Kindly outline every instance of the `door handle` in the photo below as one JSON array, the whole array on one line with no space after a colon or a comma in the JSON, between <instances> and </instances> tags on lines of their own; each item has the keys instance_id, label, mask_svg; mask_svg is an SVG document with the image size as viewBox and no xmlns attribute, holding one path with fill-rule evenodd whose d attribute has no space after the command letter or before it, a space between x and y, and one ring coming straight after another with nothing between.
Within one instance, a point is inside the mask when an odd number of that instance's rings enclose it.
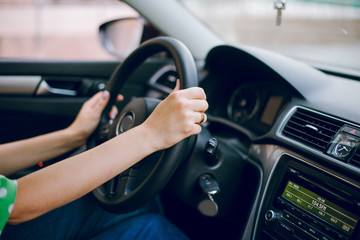
<instances>
[{"instance_id":1,"label":"door handle","mask_svg":"<svg viewBox=\"0 0 360 240\"><path fill-rule=\"evenodd\" d=\"M45 95L54 95L71 96L75 96L77 95L77 91L73 90L57 88L51 87L44 79L40 84L36 92L36 95L40 96Z\"/></svg>"}]
</instances>

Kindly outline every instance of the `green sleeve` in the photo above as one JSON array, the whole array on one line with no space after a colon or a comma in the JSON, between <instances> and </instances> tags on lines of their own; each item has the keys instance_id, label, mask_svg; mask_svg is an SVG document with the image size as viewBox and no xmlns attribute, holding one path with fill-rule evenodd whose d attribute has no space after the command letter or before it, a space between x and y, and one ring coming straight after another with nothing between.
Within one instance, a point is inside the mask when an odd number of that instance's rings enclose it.
<instances>
[{"instance_id":1,"label":"green sleeve","mask_svg":"<svg viewBox=\"0 0 360 240\"><path fill-rule=\"evenodd\" d=\"M10 214L13 208L17 191L17 184L16 180L11 180L1 175L0 176L0 235L2 234L1 233L4 228Z\"/></svg>"}]
</instances>

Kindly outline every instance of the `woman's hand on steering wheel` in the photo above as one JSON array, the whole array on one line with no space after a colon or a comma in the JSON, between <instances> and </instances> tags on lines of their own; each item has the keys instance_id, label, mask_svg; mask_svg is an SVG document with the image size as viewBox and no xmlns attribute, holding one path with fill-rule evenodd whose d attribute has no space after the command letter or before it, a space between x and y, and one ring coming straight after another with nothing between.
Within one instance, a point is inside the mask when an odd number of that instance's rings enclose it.
<instances>
[{"instance_id":1,"label":"woman's hand on steering wheel","mask_svg":"<svg viewBox=\"0 0 360 240\"><path fill-rule=\"evenodd\" d=\"M105 90L106 91L101 91L97 93L85 102L82 106L76 118L70 126L66 129L72 136L78 140L79 146L85 144L88 138L94 131L98 125L102 112L107 104L110 96L109 92ZM118 109L114 105L109 114L109 119L114 119L118 113ZM124 97L120 93L117 97L117 102L122 101Z\"/></svg>"},{"instance_id":2,"label":"woman's hand on steering wheel","mask_svg":"<svg viewBox=\"0 0 360 240\"><path fill-rule=\"evenodd\" d=\"M172 93L156 107L152 114L147 118L143 125L152 135L154 140L153 144L155 151L168 148L188 137L200 133L201 129L200 124L204 123L204 113L208 108L208 104L206 100L206 95L203 89L198 87L194 87L186 89L179 90L180 86L178 80L177 85Z\"/></svg>"}]
</instances>

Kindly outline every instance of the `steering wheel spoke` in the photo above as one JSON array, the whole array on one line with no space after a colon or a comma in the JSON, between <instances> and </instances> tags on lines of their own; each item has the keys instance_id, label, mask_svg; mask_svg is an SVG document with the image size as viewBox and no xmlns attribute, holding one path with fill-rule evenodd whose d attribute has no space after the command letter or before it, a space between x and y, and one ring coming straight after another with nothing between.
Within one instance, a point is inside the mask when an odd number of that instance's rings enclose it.
<instances>
[{"instance_id":1,"label":"steering wheel spoke","mask_svg":"<svg viewBox=\"0 0 360 240\"><path fill-rule=\"evenodd\" d=\"M107 182L105 185L107 186L105 188L106 190L107 197L112 198L110 197L115 197L117 195L119 182L120 177L118 176L115 177Z\"/></svg>"},{"instance_id":2,"label":"steering wheel spoke","mask_svg":"<svg viewBox=\"0 0 360 240\"><path fill-rule=\"evenodd\" d=\"M127 195L133 191L137 186L137 182L138 182L136 178L138 170L132 167L119 175L110 180L106 183L105 192L106 190L107 197L112 198L120 196Z\"/></svg>"},{"instance_id":3,"label":"steering wheel spoke","mask_svg":"<svg viewBox=\"0 0 360 240\"><path fill-rule=\"evenodd\" d=\"M121 178L120 183L120 185L118 189L119 193L120 193L125 196L131 193L136 188L137 184L136 178L128 176L126 177Z\"/></svg>"}]
</instances>

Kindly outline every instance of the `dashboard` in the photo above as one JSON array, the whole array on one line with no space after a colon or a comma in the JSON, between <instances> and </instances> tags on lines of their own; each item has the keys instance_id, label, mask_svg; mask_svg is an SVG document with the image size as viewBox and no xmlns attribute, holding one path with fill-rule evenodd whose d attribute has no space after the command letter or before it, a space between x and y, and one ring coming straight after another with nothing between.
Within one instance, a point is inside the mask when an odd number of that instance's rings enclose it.
<instances>
[{"instance_id":1,"label":"dashboard","mask_svg":"<svg viewBox=\"0 0 360 240\"><path fill-rule=\"evenodd\" d=\"M191 180L197 171L209 173L217 179L222 190L221 196L215 196L215 201L222 202L229 198L237 199L237 203L230 206L234 212L238 211L236 205L248 206L249 211L243 224L242 239L281 240L289 239L354 240L360 238L360 119L358 114L353 111L354 103L360 100L353 90L359 87L359 82L341 77L328 75L305 65L276 55L269 55L253 49L220 46L215 48L209 53L200 75L200 85L206 92L209 104L209 122L207 128L212 136L219 140L219 147L222 155L215 165L205 164L199 160L200 155L191 156L189 161L173 180L176 184L171 186L186 185L182 188L192 188ZM251 176L247 175L239 165L236 172L225 166L230 161L224 152L228 151L224 145L231 146L243 153L243 157L231 155L232 161L240 162L244 161L253 166ZM253 181L252 192L242 186L231 190L224 177L231 178L236 175L248 184ZM177 197L195 208L194 191L178 189ZM230 214L220 210L224 208L219 202L219 215ZM176 79L176 75L170 74L169 79ZM241 199L237 196L242 193Z\"/></svg>"},{"instance_id":2,"label":"dashboard","mask_svg":"<svg viewBox=\"0 0 360 240\"><path fill-rule=\"evenodd\" d=\"M358 110L360 83L350 76L330 75L293 60L256 49L223 45L211 50L204 62L198 62L199 86L205 90L209 104L207 123L202 125L203 130L196 138L192 151L183 154L185 159L160 195L166 216L177 226L194 239L284 240L288 239L323 240L360 240L360 117ZM77 97L66 97L55 94L40 95L31 92L26 95L2 94L0 107L3 112L3 138L11 136L19 139L27 137L22 135L30 122L34 131L30 135L42 133L46 124L55 125L59 129L69 123L87 96L83 90L99 89L99 85L108 79L118 62L100 63L48 62L13 62L3 61L1 71L5 83L10 83L9 76L18 74L23 79L36 81L34 88L40 86L39 81L46 81L54 88L64 88L72 85L81 86ZM171 92L178 77L173 62L164 57L147 60L124 86L125 101L119 105L119 109L135 96L142 96L163 99ZM210 176L217 182L220 190L210 199L200 188L198 183L200 176ZM212 212L199 206L212 206ZM14 134L10 129L19 129L19 135ZM10 108L23 114L12 113ZM209 229L205 234L203 229Z\"/></svg>"},{"instance_id":3,"label":"dashboard","mask_svg":"<svg viewBox=\"0 0 360 240\"><path fill-rule=\"evenodd\" d=\"M350 88L355 87L359 89L359 83L353 80L326 75L309 67L274 56L244 48L219 47L208 54L207 65L212 75L211 80L227 86L222 95L228 102L216 103L212 111L219 116L227 108L225 118L235 124L248 131L241 132L250 139L249 156L252 160L260 164L264 175L264 180L259 192L259 201L254 205L255 231L247 234L254 239L320 239L324 240L347 239L358 239L360 235L360 194L359 169L360 140L359 115L353 112L349 114L348 100L359 101L357 94L352 94ZM347 102L340 92L348 90ZM338 87L338 93L334 94L334 87ZM222 89L217 85L217 95ZM227 62L226 57L232 60Z\"/></svg>"}]
</instances>

